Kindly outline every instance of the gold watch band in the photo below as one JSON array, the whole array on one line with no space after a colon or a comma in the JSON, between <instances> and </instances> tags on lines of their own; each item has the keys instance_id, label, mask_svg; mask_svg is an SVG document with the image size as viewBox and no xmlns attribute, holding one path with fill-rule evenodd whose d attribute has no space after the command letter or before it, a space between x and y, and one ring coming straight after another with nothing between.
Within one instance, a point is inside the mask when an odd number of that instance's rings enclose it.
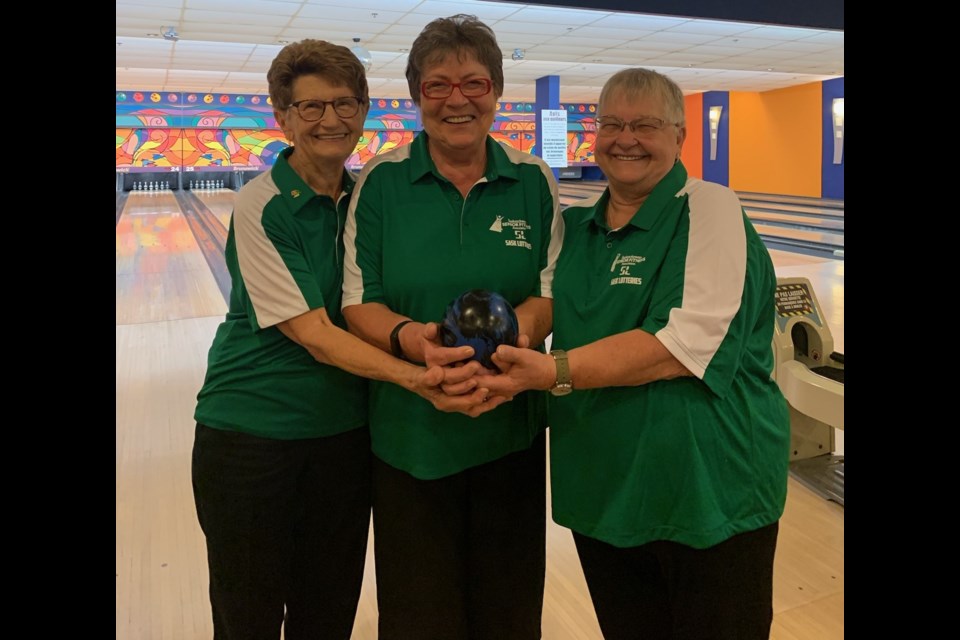
<instances>
[{"instance_id":1,"label":"gold watch band","mask_svg":"<svg viewBox=\"0 0 960 640\"><path fill-rule=\"evenodd\" d=\"M550 352L556 364L556 381L549 391L556 396L568 395L573 389L572 380L567 353L563 350L558 349Z\"/></svg>"}]
</instances>

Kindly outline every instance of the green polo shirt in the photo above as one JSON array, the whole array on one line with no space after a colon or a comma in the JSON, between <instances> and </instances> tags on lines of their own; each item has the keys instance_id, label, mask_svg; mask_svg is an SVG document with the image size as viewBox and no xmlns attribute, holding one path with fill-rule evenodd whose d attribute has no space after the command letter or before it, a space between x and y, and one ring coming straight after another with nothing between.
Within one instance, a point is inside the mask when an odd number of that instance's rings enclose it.
<instances>
[{"instance_id":1,"label":"green polo shirt","mask_svg":"<svg viewBox=\"0 0 960 640\"><path fill-rule=\"evenodd\" d=\"M482 288L499 292L515 307L530 296L551 297L552 276L563 235L557 185L548 166L539 158L505 147L488 137L486 142L487 162L486 172L464 199L452 183L439 174L427 150L427 133L420 133L412 143L372 159L361 172L347 219L345 237L346 254L343 306L375 302L421 322L440 321L448 304L467 289ZM534 436L545 428L545 399L543 393L523 394L478 418L436 411L429 402L395 385L371 381L370 421L373 450L382 460L423 480L444 477L528 447Z\"/></svg>"},{"instance_id":2,"label":"green polo shirt","mask_svg":"<svg viewBox=\"0 0 960 640\"><path fill-rule=\"evenodd\" d=\"M734 535L773 523L782 513L785 504L790 426L787 405L771 375L773 364L774 295L776 278L769 254L743 212L736 194L724 186L688 178L684 167L678 162L623 229L611 232L603 218L609 191L584 204L565 209L566 235L554 278L554 348L573 349L607 336L639 328L655 336L696 376L632 386L579 391L550 401L552 515L558 524L619 547L631 547L657 540L670 540L698 548L710 547Z\"/></svg>"},{"instance_id":3,"label":"green polo shirt","mask_svg":"<svg viewBox=\"0 0 960 640\"><path fill-rule=\"evenodd\" d=\"M198 395L195 420L213 428L238 431L273 439L301 439L333 435L366 425L366 381L340 369L317 362L306 349L285 337L275 325L322 306L336 325L345 328L340 309L343 258L342 229L354 181L345 171L342 195L336 204L327 196L317 195L290 167L287 159L293 148L281 152L273 168L247 184L237 195L224 254L232 281L229 310L210 348L205 382Z\"/></svg>"}]
</instances>

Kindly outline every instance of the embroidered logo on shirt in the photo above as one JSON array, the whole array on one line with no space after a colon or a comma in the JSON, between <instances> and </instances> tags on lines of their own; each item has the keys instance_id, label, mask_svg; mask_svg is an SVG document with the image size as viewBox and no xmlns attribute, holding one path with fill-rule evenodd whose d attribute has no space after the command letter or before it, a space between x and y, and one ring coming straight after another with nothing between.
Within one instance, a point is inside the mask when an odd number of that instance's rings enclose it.
<instances>
[{"instance_id":1,"label":"embroidered logo on shirt","mask_svg":"<svg viewBox=\"0 0 960 640\"><path fill-rule=\"evenodd\" d=\"M504 220L502 215L498 215L490 230L498 232L502 232L504 227L513 230L514 237L509 239L504 240L505 246L516 247L521 247L532 251L532 246L525 237L525 233L533 227L525 220L521 219L508 219Z\"/></svg>"},{"instance_id":2,"label":"embroidered logo on shirt","mask_svg":"<svg viewBox=\"0 0 960 640\"><path fill-rule=\"evenodd\" d=\"M611 279L610 285L628 284L635 285L642 285L642 277L635 276L631 275L631 268L636 265L646 261L645 256L629 255L624 256L618 253L611 265L610 272L615 274L619 268L619 275Z\"/></svg>"},{"instance_id":3,"label":"embroidered logo on shirt","mask_svg":"<svg viewBox=\"0 0 960 640\"><path fill-rule=\"evenodd\" d=\"M298 198L301 194L301 192L299 190L295 189L291 191L291 196L294 198Z\"/></svg>"}]
</instances>

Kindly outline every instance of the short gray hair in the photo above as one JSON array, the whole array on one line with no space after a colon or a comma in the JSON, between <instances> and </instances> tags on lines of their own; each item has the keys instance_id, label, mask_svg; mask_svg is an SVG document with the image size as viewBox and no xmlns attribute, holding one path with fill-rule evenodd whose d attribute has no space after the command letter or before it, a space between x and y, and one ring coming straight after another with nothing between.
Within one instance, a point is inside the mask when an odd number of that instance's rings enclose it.
<instances>
[{"instance_id":1,"label":"short gray hair","mask_svg":"<svg viewBox=\"0 0 960 640\"><path fill-rule=\"evenodd\" d=\"M681 126L685 125L685 105L682 91L678 85L668 77L653 70L642 68L628 68L618 72L609 78L602 88L599 99L598 110L602 116L605 102L614 94L620 94L628 98L635 98L643 96L651 96L659 98L663 103L665 110L664 117L673 123Z\"/></svg>"}]
</instances>

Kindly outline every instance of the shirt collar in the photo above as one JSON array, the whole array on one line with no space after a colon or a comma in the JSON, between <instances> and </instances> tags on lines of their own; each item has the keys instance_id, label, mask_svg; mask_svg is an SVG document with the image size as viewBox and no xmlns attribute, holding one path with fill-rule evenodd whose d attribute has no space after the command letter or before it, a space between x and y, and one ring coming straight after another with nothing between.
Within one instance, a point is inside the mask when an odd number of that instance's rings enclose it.
<instances>
[{"instance_id":1,"label":"shirt collar","mask_svg":"<svg viewBox=\"0 0 960 640\"><path fill-rule=\"evenodd\" d=\"M431 174L442 180L447 180L438 171L429 153L428 146L429 135L425 131L421 131L411 143L409 170L409 179L411 183L415 183L426 175ZM487 134L485 142L487 160L484 176L486 181L491 182L501 177L515 180L519 179L516 163L511 162L501 144Z\"/></svg>"},{"instance_id":2,"label":"shirt collar","mask_svg":"<svg viewBox=\"0 0 960 640\"><path fill-rule=\"evenodd\" d=\"M639 229L648 230L652 228L662 213L670 204L673 199L686 183L687 173L681 161L677 160L669 172L657 184L636 213L626 225ZM583 218L582 222L591 221L600 228L609 231L606 223L605 214L606 206L609 199L609 186L603 193L594 206L592 211Z\"/></svg>"},{"instance_id":3,"label":"shirt collar","mask_svg":"<svg viewBox=\"0 0 960 640\"><path fill-rule=\"evenodd\" d=\"M309 186L293 169L289 163L289 156L295 151L292 146L282 150L279 154L272 170L271 175L281 195L289 209L295 213L301 209L317 195ZM357 178L349 171L344 169L341 180L341 198L352 193Z\"/></svg>"}]
</instances>

